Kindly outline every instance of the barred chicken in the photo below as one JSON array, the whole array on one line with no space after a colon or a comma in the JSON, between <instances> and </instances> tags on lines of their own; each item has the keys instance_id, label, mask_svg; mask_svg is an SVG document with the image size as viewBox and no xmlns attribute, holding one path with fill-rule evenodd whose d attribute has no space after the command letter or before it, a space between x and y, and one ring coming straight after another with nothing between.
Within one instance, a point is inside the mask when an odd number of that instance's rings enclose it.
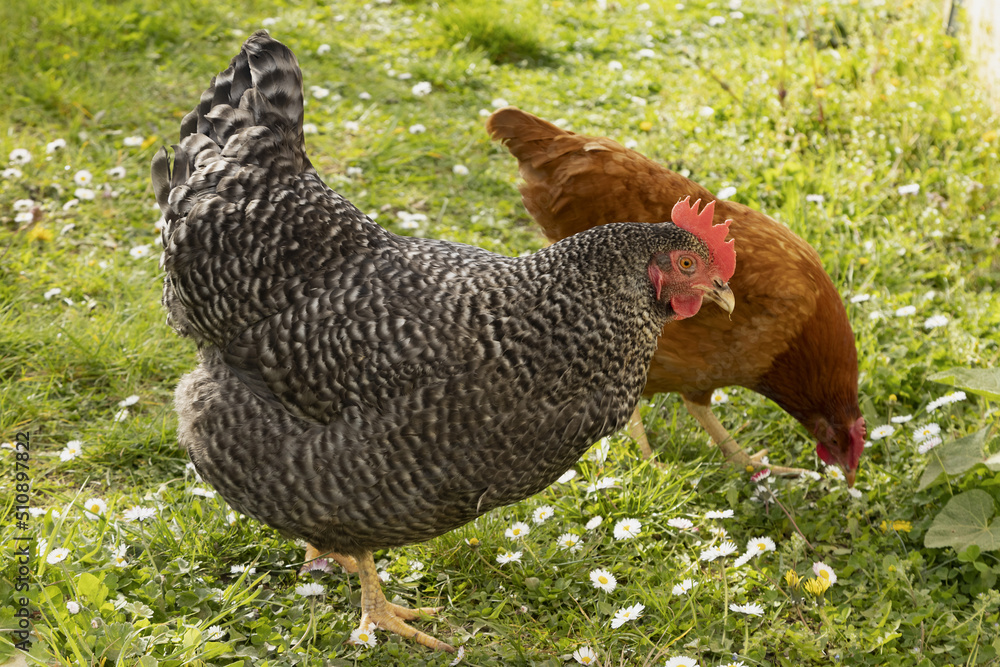
<instances>
[{"instance_id":1,"label":"barred chicken","mask_svg":"<svg viewBox=\"0 0 1000 667\"><path fill-rule=\"evenodd\" d=\"M551 485L598 438L623 426L638 400L664 323L697 314L705 297L731 312L734 302L727 283L736 264L726 225L712 225L712 213L682 201L673 211L674 225L623 224L600 226L527 257L509 258L454 242L397 236L382 228L323 183L304 152L302 76L292 52L263 31L255 33L182 121L179 144L153 158L152 182L166 222L163 231L164 304L172 327L198 344L198 366L177 386L178 437L199 472L232 507L356 568L361 581L363 628L373 624L439 650L455 649L405 623L424 612L387 603L375 570L372 551L432 539L496 508L521 500Z\"/></svg>"},{"instance_id":2,"label":"barred chicken","mask_svg":"<svg viewBox=\"0 0 1000 667\"><path fill-rule=\"evenodd\" d=\"M759 458L747 456L710 409L712 390L738 384L768 397L803 424L817 440L817 453L825 463L840 466L852 486L865 441L865 423L858 404L858 369L855 339L841 299L814 249L794 233L763 214L735 202L719 201L714 212L716 220L732 219L730 231L740 248L740 264L730 284L740 306L730 319L716 309L705 309L695 317L667 325L653 360L643 395L679 391L689 412L695 416L730 461L745 465L761 465ZM610 139L576 134L514 107L497 110L487 121L487 131L518 159L523 203L550 240L557 241L603 224L626 221L655 222L666 220L674 203L686 197L713 200L710 191ZM641 444L647 441L637 411L633 417L633 432ZM772 471L795 475L797 469L772 466Z\"/></svg>"}]
</instances>

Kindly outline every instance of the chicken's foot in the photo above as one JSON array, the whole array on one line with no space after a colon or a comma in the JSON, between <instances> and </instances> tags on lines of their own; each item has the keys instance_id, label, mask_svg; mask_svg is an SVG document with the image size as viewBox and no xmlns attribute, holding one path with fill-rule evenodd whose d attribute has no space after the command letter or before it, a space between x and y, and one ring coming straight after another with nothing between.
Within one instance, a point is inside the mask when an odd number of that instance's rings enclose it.
<instances>
[{"instance_id":1,"label":"chicken's foot","mask_svg":"<svg viewBox=\"0 0 1000 667\"><path fill-rule=\"evenodd\" d=\"M763 463L762 459L767 453L768 449L763 449L752 455L748 455L739 445L734 438L721 423L712 411L710 405L700 403L690 400L687 396L681 395L689 412L702 426L722 451L726 463L736 466L750 469L769 468L772 474L783 476L798 476L804 473L803 469L778 466Z\"/></svg>"},{"instance_id":2,"label":"chicken's foot","mask_svg":"<svg viewBox=\"0 0 1000 667\"><path fill-rule=\"evenodd\" d=\"M387 601L382 590L381 581L376 570L372 553L368 551L358 555L354 559L356 563L361 585L361 596L362 612L361 627L366 628L373 623L381 629L401 635L436 650L441 650L454 653L456 649L452 646L409 626L405 621L415 619L421 616L438 612L442 608L436 607L411 609L392 604Z\"/></svg>"},{"instance_id":3,"label":"chicken's foot","mask_svg":"<svg viewBox=\"0 0 1000 667\"><path fill-rule=\"evenodd\" d=\"M358 573L358 567L355 559L351 556L347 556L332 552L322 552L311 544L307 544L304 557L305 563L300 571L307 571L309 564L313 561L319 558L329 558L340 564L346 573Z\"/></svg>"}]
</instances>

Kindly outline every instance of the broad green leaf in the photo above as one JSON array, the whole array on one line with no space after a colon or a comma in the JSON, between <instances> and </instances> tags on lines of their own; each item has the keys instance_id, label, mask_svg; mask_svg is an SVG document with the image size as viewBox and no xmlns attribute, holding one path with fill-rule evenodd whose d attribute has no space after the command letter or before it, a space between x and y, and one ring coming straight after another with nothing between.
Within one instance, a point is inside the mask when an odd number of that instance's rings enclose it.
<instances>
[{"instance_id":1,"label":"broad green leaf","mask_svg":"<svg viewBox=\"0 0 1000 667\"><path fill-rule=\"evenodd\" d=\"M997 456L989 457L984 453L984 447L989 433L990 427L985 428L956 440L938 446L927 453L928 463L920 480L918 490L922 490L932 485L941 477L942 473L949 475L955 475L963 473L978 464L985 464L992 470L1000 469L1000 460Z\"/></svg>"},{"instance_id":2,"label":"broad green leaf","mask_svg":"<svg viewBox=\"0 0 1000 667\"><path fill-rule=\"evenodd\" d=\"M962 493L951 498L934 520L924 538L924 546L931 548L953 547L958 551L963 551L971 545L977 545L982 551L1000 550L1000 519L989 521L995 513L994 501L990 494L978 489Z\"/></svg>"},{"instance_id":3,"label":"broad green leaf","mask_svg":"<svg viewBox=\"0 0 1000 667\"><path fill-rule=\"evenodd\" d=\"M936 382L953 386L966 391L981 395L993 400L1000 400L1000 368L974 369L955 368L929 376L927 379Z\"/></svg>"},{"instance_id":4,"label":"broad green leaf","mask_svg":"<svg viewBox=\"0 0 1000 667\"><path fill-rule=\"evenodd\" d=\"M106 599L109 593L108 587L96 576L87 572L82 573L77 581L77 592L83 598L91 602L94 607L100 607Z\"/></svg>"}]
</instances>

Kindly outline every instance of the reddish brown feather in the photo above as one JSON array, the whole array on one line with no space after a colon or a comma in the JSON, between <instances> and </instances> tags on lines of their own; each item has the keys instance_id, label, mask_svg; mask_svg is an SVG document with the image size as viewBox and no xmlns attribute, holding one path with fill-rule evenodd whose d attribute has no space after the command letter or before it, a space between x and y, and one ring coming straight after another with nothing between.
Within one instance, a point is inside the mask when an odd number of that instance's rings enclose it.
<instances>
[{"instance_id":1,"label":"reddish brown feather","mask_svg":"<svg viewBox=\"0 0 1000 667\"><path fill-rule=\"evenodd\" d=\"M813 248L787 228L759 212L734 202L716 201L714 222L732 221L728 230L739 246L739 263L729 283L737 302L731 320L721 308L703 307L696 316L667 325L650 369L645 394L680 391L690 401L707 406L713 389L730 385L743 385L772 399L801 422L843 464L853 470L863 444L863 428L858 428L857 356L854 338L842 301ZM518 160L524 205L552 242L601 224L630 221L658 222L668 220L674 204L686 197L708 201L717 199L707 189L606 138L574 134L514 107L495 111L486 124L493 139L501 141Z\"/></svg>"}]
</instances>

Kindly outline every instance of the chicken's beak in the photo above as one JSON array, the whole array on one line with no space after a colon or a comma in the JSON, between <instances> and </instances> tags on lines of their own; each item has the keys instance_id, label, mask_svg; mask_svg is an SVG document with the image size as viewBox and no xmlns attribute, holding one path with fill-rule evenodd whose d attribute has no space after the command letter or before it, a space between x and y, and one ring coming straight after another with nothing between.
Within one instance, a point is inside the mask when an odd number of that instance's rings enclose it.
<instances>
[{"instance_id":1,"label":"chicken's beak","mask_svg":"<svg viewBox=\"0 0 1000 667\"><path fill-rule=\"evenodd\" d=\"M716 279L712 287L702 287L705 291L705 298L709 299L717 304L731 315L735 306L735 297L728 284Z\"/></svg>"},{"instance_id":2,"label":"chicken's beak","mask_svg":"<svg viewBox=\"0 0 1000 667\"><path fill-rule=\"evenodd\" d=\"M855 484L856 470L849 470L845 469L845 475L848 487L853 488Z\"/></svg>"}]
</instances>

